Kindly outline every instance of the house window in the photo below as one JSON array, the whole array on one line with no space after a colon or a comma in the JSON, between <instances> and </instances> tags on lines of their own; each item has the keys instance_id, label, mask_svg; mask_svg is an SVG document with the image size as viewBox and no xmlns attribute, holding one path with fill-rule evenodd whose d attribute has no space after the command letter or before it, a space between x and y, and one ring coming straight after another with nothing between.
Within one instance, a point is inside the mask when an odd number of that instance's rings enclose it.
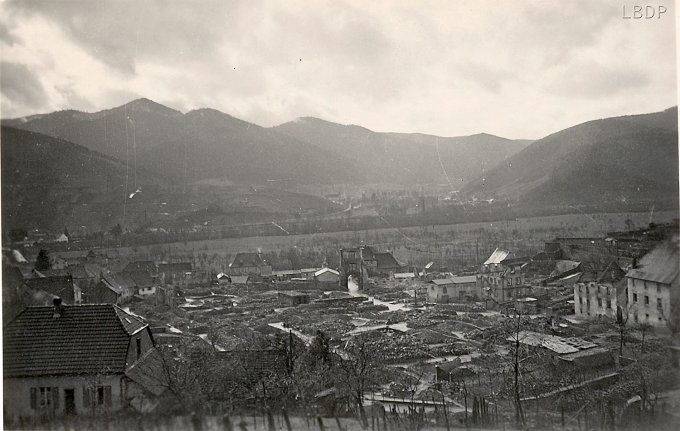
<instances>
[{"instance_id":1,"label":"house window","mask_svg":"<svg viewBox=\"0 0 680 431\"><path fill-rule=\"evenodd\" d=\"M602 308L602 299L600 298L598 298L598 307L601 308Z\"/></svg>"},{"instance_id":2,"label":"house window","mask_svg":"<svg viewBox=\"0 0 680 431\"><path fill-rule=\"evenodd\" d=\"M517 285L521 284L521 279L520 277L516 277L515 282L516 286Z\"/></svg>"},{"instance_id":3,"label":"house window","mask_svg":"<svg viewBox=\"0 0 680 431\"><path fill-rule=\"evenodd\" d=\"M638 317L637 313L634 313L634 322L637 323L638 323Z\"/></svg>"},{"instance_id":4,"label":"house window","mask_svg":"<svg viewBox=\"0 0 680 431\"><path fill-rule=\"evenodd\" d=\"M607 309L611 309L612 308L611 305L611 301L609 298L606 303L606 307Z\"/></svg>"},{"instance_id":5,"label":"house window","mask_svg":"<svg viewBox=\"0 0 680 431\"><path fill-rule=\"evenodd\" d=\"M661 298L657 298L657 309L662 309L663 307L662 300Z\"/></svg>"},{"instance_id":6,"label":"house window","mask_svg":"<svg viewBox=\"0 0 680 431\"><path fill-rule=\"evenodd\" d=\"M511 286L512 284L512 278L508 278L508 285Z\"/></svg>"},{"instance_id":7,"label":"house window","mask_svg":"<svg viewBox=\"0 0 680 431\"><path fill-rule=\"evenodd\" d=\"M649 296L645 296L645 305L649 305Z\"/></svg>"},{"instance_id":8,"label":"house window","mask_svg":"<svg viewBox=\"0 0 680 431\"><path fill-rule=\"evenodd\" d=\"M42 409L58 408L59 387L34 387L30 389L30 400L31 408L35 410Z\"/></svg>"},{"instance_id":9,"label":"house window","mask_svg":"<svg viewBox=\"0 0 680 431\"><path fill-rule=\"evenodd\" d=\"M87 408L87 407L91 407L102 406L110 407L112 398L111 387L110 385L103 385L105 386L87 387L83 387L83 406Z\"/></svg>"},{"instance_id":10,"label":"house window","mask_svg":"<svg viewBox=\"0 0 680 431\"><path fill-rule=\"evenodd\" d=\"M141 345L141 338L136 338L136 352L138 360L141 355L142 350Z\"/></svg>"},{"instance_id":11,"label":"house window","mask_svg":"<svg viewBox=\"0 0 680 431\"><path fill-rule=\"evenodd\" d=\"M513 296L513 292L510 290L508 290L507 293L508 298L512 298Z\"/></svg>"},{"instance_id":12,"label":"house window","mask_svg":"<svg viewBox=\"0 0 680 431\"><path fill-rule=\"evenodd\" d=\"M638 298L636 293L633 293L633 302L637 302Z\"/></svg>"}]
</instances>

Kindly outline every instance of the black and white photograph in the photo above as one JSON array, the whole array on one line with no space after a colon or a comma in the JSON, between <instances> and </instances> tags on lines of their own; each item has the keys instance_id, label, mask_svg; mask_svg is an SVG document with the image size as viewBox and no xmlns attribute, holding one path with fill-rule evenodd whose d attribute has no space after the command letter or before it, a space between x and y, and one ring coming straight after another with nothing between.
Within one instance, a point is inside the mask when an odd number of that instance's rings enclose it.
<instances>
[{"instance_id":1,"label":"black and white photograph","mask_svg":"<svg viewBox=\"0 0 680 431\"><path fill-rule=\"evenodd\" d=\"M680 168L678 133L678 15L675 0L0 0L0 155L2 271L2 429L66 431L450 431L454 430L669 431L680 429Z\"/></svg>"}]
</instances>

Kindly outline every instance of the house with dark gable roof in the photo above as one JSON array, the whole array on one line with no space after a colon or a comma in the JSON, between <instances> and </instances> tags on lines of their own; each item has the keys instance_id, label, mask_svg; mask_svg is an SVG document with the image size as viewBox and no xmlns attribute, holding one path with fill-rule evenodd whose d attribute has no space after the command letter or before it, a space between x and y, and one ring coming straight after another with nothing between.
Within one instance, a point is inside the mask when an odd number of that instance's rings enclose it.
<instances>
[{"instance_id":1,"label":"house with dark gable roof","mask_svg":"<svg viewBox=\"0 0 680 431\"><path fill-rule=\"evenodd\" d=\"M137 291L137 286L130 273L124 273L110 274L103 274L101 280L92 288L87 290L83 302L92 303L121 304L130 301Z\"/></svg>"},{"instance_id":2,"label":"house with dark gable roof","mask_svg":"<svg viewBox=\"0 0 680 431\"><path fill-rule=\"evenodd\" d=\"M258 253L246 252L236 253L233 261L229 266L229 275L247 275L251 274L262 275L270 275L272 272L272 267L262 259Z\"/></svg>"},{"instance_id":3,"label":"house with dark gable roof","mask_svg":"<svg viewBox=\"0 0 680 431\"><path fill-rule=\"evenodd\" d=\"M148 273L153 276L157 275L158 271L157 265L152 261L135 261L129 263L125 266L121 272L127 272L127 273L135 271L144 271Z\"/></svg>"},{"instance_id":4,"label":"house with dark gable roof","mask_svg":"<svg viewBox=\"0 0 680 431\"><path fill-rule=\"evenodd\" d=\"M59 276L37 277L28 279L24 281L27 287L36 291L41 291L47 293L49 296L61 298L64 303L69 304L80 304L82 300L82 292L78 285L75 284L71 275L66 275L64 276Z\"/></svg>"},{"instance_id":5,"label":"house with dark gable roof","mask_svg":"<svg viewBox=\"0 0 680 431\"><path fill-rule=\"evenodd\" d=\"M15 420L22 417L98 414L119 410L131 404L133 400L153 394L153 390L147 390L144 385L126 374L131 367L148 356L148 352L155 348L149 325L139 317L128 313L115 305L93 304L71 306L55 301L54 306L27 307L3 328L3 361L4 406L6 419Z\"/></svg>"}]
</instances>

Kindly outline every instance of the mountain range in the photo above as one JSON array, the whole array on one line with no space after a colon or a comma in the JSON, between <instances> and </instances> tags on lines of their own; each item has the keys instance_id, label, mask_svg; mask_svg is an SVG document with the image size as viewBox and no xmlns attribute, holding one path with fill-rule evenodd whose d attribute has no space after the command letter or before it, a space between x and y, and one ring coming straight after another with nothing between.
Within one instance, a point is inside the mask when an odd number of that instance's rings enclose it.
<instances>
[{"instance_id":1,"label":"mountain range","mask_svg":"<svg viewBox=\"0 0 680 431\"><path fill-rule=\"evenodd\" d=\"M529 141L515 141L485 134L453 138L447 138L418 134L377 133L359 126L341 125L313 118L304 118L272 128L264 128L213 109L198 109L185 114L146 99L138 99L122 106L95 113L86 113L72 110L3 121L4 125L32 131L63 139L156 173L192 181L211 178L221 178L236 182L261 184L280 179L302 184L339 184L393 183L402 185L448 183L455 188L476 177L527 145Z\"/></svg>"},{"instance_id":2,"label":"mountain range","mask_svg":"<svg viewBox=\"0 0 680 431\"><path fill-rule=\"evenodd\" d=\"M272 212L284 217L339 211L338 207L319 197L291 194L295 185L352 184L364 188L374 184L398 185L413 190L417 186L439 185L438 190L460 191L461 199L492 200L530 208L558 208L559 213L586 206L631 211L641 207L678 207L678 132L677 107L655 113L602 119L583 123L534 141L507 139L483 133L464 137L441 137L425 134L379 133L360 126L337 124L308 116L267 129L210 108L183 113L146 99L139 99L121 106L94 113L69 110L2 121L3 222L27 218L39 222L64 223L63 219L104 227L127 216L123 196L141 187L146 191L131 203L133 209L129 216L143 223L150 213L165 214L175 204L174 214L187 214L211 204L223 223L269 220ZM159 211L161 202L170 206Z\"/></svg>"}]
</instances>

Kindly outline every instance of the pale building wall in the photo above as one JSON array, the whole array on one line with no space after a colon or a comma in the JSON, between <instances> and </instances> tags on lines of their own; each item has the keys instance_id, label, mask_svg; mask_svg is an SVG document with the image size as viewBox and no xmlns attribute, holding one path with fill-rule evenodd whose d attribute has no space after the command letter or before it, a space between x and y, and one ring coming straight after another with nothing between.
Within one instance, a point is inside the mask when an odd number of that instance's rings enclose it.
<instances>
[{"instance_id":1,"label":"pale building wall","mask_svg":"<svg viewBox=\"0 0 680 431\"><path fill-rule=\"evenodd\" d=\"M574 305L576 317L585 319L603 316L616 319L616 312L618 304L617 295L617 289L608 283L600 284L592 282L588 283L576 283L574 286Z\"/></svg>"},{"instance_id":2,"label":"pale building wall","mask_svg":"<svg viewBox=\"0 0 680 431\"><path fill-rule=\"evenodd\" d=\"M127 381L122 375L107 376L99 375L84 376L37 377L15 378L4 378L3 383L3 397L5 412L15 418L46 415L47 416L59 416L64 414L65 404L65 390L70 389L74 390L74 398L75 414L79 415L100 414L119 410L126 404L125 397ZM94 400L90 399L90 405L85 407L84 389L96 386L111 386L111 405L107 406L103 401L100 405L95 394ZM51 388L52 398L48 405L41 407L39 399L35 409L31 405L31 388L37 388L38 392L41 387ZM53 391L58 391L58 396L54 398Z\"/></svg>"},{"instance_id":3,"label":"pale building wall","mask_svg":"<svg viewBox=\"0 0 680 431\"><path fill-rule=\"evenodd\" d=\"M630 321L634 323L642 323L644 322L656 327L664 327L667 325L666 321L671 312L671 286L667 284L663 284L639 279L628 278L628 302L630 305Z\"/></svg>"}]
</instances>

